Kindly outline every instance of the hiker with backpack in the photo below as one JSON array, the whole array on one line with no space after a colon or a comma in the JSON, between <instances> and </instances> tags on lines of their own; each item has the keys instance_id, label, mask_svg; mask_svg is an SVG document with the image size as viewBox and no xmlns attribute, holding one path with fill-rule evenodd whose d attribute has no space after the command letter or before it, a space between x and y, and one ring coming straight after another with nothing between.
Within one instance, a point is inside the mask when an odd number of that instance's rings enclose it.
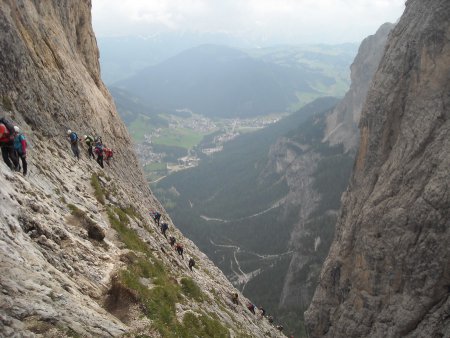
<instances>
[{"instance_id":1,"label":"hiker with backpack","mask_svg":"<svg viewBox=\"0 0 450 338\"><path fill-rule=\"evenodd\" d=\"M95 156L93 152L94 138L92 136L88 135L84 135L84 137L83 137L85 142L88 147L88 156L90 160L92 156L93 159L95 159Z\"/></svg>"},{"instance_id":2,"label":"hiker with backpack","mask_svg":"<svg viewBox=\"0 0 450 338\"><path fill-rule=\"evenodd\" d=\"M181 259L184 259L183 253L184 251L183 247L181 243L177 243L175 248L178 254L179 255L183 258Z\"/></svg>"},{"instance_id":3,"label":"hiker with backpack","mask_svg":"<svg viewBox=\"0 0 450 338\"><path fill-rule=\"evenodd\" d=\"M19 170L19 161L17 157L16 153L14 149L14 127L11 122L6 119L3 116L0 120L0 145L3 159L6 165L12 170Z\"/></svg>"},{"instance_id":4,"label":"hiker with backpack","mask_svg":"<svg viewBox=\"0 0 450 338\"><path fill-rule=\"evenodd\" d=\"M71 145L71 149L75 157L76 157L78 161L80 157L80 153L78 145L79 140L78 137L77 133L74 132L69 129L68 131L67 129L67 137Z\"/></svg>"},{"instance_id":5,"label":"hiker with backpack","mask_svg":"<svg viewBox=\"0 0 450 338\"><path fill-rule=\"evenodd\" d=\"M97 156L97 163L103 168L104 168L103 159L104 147L100 137L97 137L96 139L94 151Z\"/></svg>"},{"instance_id":6,"label":"hiker with backpack","mask_svg":"<svg viewBox=\"0 0 450 338\"><path fill-rule=\"evenodd\" d=\"M105 147L104 150L104 159L109 166L110 164L109 162L110 160L113 156L113 150L111 148Z\"/></svg>"},{"instance_id":7,"label":"hiker with backpack","mask_svg":"<svg viewBox=\"0 0 450 338\"><path fill-rule=\"evenodd\" d=\"M238 300L239 298L238 293L233 293L231 298L233 303L233 304L238 305L239 305L239 300Z\"/></svg>"},{"instance_id":8,"label":"hiker with backpack","mask_svg":"<svg viewBox=\"0 0 450 338\"><path fill-rule=\"evenodd\" d=\"M166 233L168 229L168 227L169 227L167 223L162 223L161 226L161 231L165 238L167 239L167 235Z\"/></svg>"},{"instance_id":9,"label":"hiker with backpack","mask_svg":"<svg viewBox=\"0 0 450 338\"><path fill-rule=\"evenodd\" d=\"M251 303L248 303L247 306L248 310L254 314L255 314L255 305Z\"/></svg>"},{"instance_id":10,"label":"hiker with backpack","mask_svg":"<svg viewBox=\"0 0 450 338\"><path fill-rule=\"evenodd\" d=\"M160 226L160 224L161 214L159 212L155 211L156 212L151 213L151 215L155 223L159 226Z\"/></svg>"},{"instance_id":11,"label":"hiker with backpack","mask_svg":"<svg viewBox=\"0 0 450 338\"><path fill-rule=\"evenodd\" d=\"M176 242L176 238L174 236L170 236L169 239L169 243L172 247L174 246Z\"/></svg>"},{"instance_id":12,"label":"hiker with backpack","mask_svg":"<svg viewBox=\"0 0 450 338\"><path fill-rule=\"evenodd\" d=\"M190 271L193 271L193 267L195 266L195 260L191 257L189 260L188 264L189 266Z\"/></svg>"},{"instance_id":13,"label":"hiker with backpack","mask_svg":"<svg viewBox=\"0 0 450 338\"><path fill-rule=\"evenodd\" d=\"M25 177L27 173L27 163L26 159L27 153L27 142L24 134L20 132L20 128L16 126L14 126L15 133L14 134L14 149L19 159L22 161L23 174Z\"/></svg>"}]
</instances>

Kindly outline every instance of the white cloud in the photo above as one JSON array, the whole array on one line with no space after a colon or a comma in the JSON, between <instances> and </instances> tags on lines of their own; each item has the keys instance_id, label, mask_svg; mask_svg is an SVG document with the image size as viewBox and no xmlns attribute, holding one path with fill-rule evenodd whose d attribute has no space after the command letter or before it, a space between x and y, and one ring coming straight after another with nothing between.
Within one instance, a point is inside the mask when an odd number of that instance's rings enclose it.
<instances>
[{"instance_id":1,"label":"white cloud","mask_svg":"<svg viewBox=\"0 0 450 338\"><path fill-rule=\"evenodd\" d=\"M359 41L368 35L374 33L379 26L385 22L395 22L403 12L405 0L92 0L94 28L98 36L137 35L152 35L164 31L227 32L234 35L256 40L269 39L275 41L297 43Z\"/></svg>"}]
</instances>

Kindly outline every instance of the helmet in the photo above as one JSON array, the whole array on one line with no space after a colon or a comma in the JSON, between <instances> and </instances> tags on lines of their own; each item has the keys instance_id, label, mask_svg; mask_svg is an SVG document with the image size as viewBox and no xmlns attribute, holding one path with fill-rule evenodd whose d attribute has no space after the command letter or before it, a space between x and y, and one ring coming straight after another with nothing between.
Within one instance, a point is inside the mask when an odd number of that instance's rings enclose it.
<instances>
[{"instance_id":1,"label":"helmet","mask_svg":"<svg viewBox=\"0 0 450 338\"><path fill-rule=\"evenodd\" d=\"M73 132L70 130L71 129L67 130L67 134L69 135Z\"/></svg>"},{"instance_id":2,"label":"helmet","mask_svg":"<svg viewBox=\"0 0 450 338\"><path fill-rule=\"evenodd\" d=\"M87 135L85 135L82 137L86 140L87 139Z\"/></svg>"},{"instance_id":3,"label":"helmet","mask_svg":"<svg viewBox=\"0 0 450 338\"><path fill-rule=\"evenodd\" d=\"M4 134L6 130L6 128L4 124L0 124L0 135Z\"/></svg>"},{"instance_id":4,"label":"helmet","mask_svg":"<svg viewBox=\"0 0 450 338\"><path fill-rule=\"evenodd\" d=\"M14 126L14 131L17 133L19 133L20 129L18 126Z\"/></svg>"}]
</instances>

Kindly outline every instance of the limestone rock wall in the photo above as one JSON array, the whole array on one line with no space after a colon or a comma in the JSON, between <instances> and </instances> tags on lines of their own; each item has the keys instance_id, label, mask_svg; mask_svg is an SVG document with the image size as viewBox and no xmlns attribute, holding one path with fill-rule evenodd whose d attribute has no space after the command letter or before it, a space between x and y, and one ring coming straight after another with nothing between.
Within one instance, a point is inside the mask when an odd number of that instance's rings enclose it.
<instances>
[{"instance_id":1,"label":"limestone rock wall","mask_svg":"<svg viewBox=\"0 0 450 338\"><path fill-rule=\"evenodd\" d=\"M171 285L181 285L182 278L190 278L201 290L203 299L195 300L179 294L173 309L180 324L186 314L202 315L220 322L228 331L230 336L279 337L283 336L265 320L250 313L244 305L249 301L240 294L240 306L231 304L230 295L236 291L224 276L192 242L184 238L149 190L133 151L129 136L99 75L98 49L91 25L91 0L1 0L0 8L0 114L12 119L26 134L29 145L29 174L24 178L21 173L11 172L1 160L0 170L0 337L69 337L73 336L100 337L145 335L160 338L161 322L157 327L134 290L118 286L117 280L137 257L144 257L141 251L153 253L151 259L160 263ZM69 128L81 135L88 133L101 135L105 144L113 148L115 152L111 165L101 169L94 160L88 160L86 147L81 147L82 157L77 162L71 153L65 132ZM185 248L185 258L179 257L150 218L149 210L162 210L164 220L169 223L171 235L175 235ZM135 215L113 227L109 214L131 209ZM136 249L124 239L124 234L138 234L140 246ZM138 288L155 288L152 278L138 279ZM88 233L92 226L97 234L106 234L104 240L96 240ZM186 256L196 258L194 273L188 269ZM97 186L90 181L97 177ZM103 197L98 197L98 191L103 191Z\"/></svg>"},{"instance_id":2,"label":"limestone rock wall","mask_svg":"<svg viewBox=\"0 0 450 338\"><path fill-rule=\"evenodd\" d=\"M342 143L346 150L355 149L358 145L358 124L360 119L361 113L371 82L373 75L377 69L385 48L387 38L394 25L390 23L385 23L379 28L375 34L364 39L359 48L357 56L351 66L351 85L349 90L341 101L327 118L327 123L324 138L324 142L328 142L332 145Z\"/></svg>"},{"instance_id":3,"label":"limestone rock wall","mask_svg":"<svg viewBox=\"0 0 450 338\"><path fill-rule=\"evenodd\" d=\"M406 4L406 11L392 32L363 109L360 125L361 139L351 183L345 195L334 241L321 273L320 281L311 305L306 314L311 337L450 337L450 288L450 216L449 212L450 200L449 186L450 178L450 25L450 2L443 0L409 0Z\"/></svg>"}]
</instances>

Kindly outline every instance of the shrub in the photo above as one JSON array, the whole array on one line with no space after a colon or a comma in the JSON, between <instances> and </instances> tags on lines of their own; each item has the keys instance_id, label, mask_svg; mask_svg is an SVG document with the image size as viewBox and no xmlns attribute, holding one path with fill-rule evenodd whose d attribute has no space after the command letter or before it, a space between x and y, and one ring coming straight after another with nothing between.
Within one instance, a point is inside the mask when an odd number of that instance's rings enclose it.
<instances>
[{"instance_id":1,"label":"shrub","mask_svg":"<svg viewBox=\"0 0 450 338\"><path fill-rule=\"evenodd\" d=\"M94 172L91 177L91 186L93 187L94 191L94 195L98 201L99 202L103 205L105 204L105 193L101 185L100 181L98 177Z\"/></svg>"},{"instance_id":2,"label":"shrub","mask_svg":"<svg viewBox=\"0 0 450 338\"><path fill-rule=\"evenodd\" d=\"M199 287L191 278L186 277L181 279L181 289L184 294L188 297L196 300L200 302L203 301L204 297L202 292Z\"/></svg>"}]
</instances>

